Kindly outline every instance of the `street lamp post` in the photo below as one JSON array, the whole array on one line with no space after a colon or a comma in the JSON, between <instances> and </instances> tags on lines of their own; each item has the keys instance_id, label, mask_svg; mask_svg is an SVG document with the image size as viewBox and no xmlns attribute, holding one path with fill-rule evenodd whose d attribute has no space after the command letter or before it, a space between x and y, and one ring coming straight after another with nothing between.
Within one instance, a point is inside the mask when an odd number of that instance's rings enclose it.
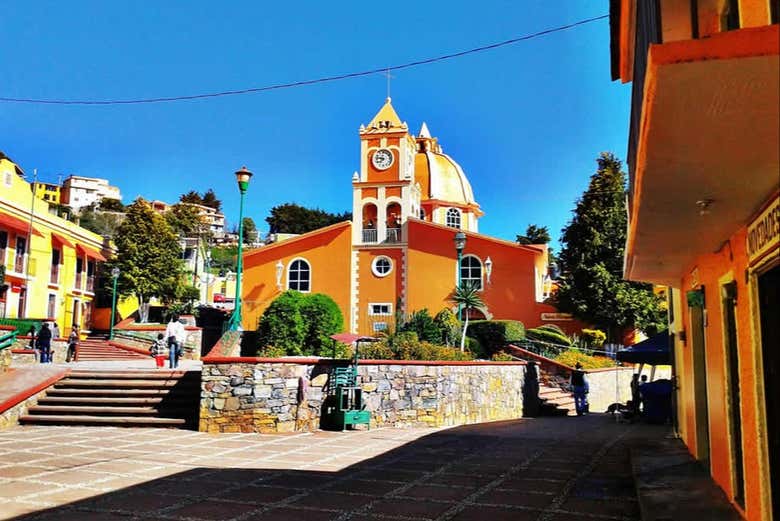
<instances>
[{"instance_id":1,"label":"street lamp post","mask_svg":"<svg viewBox=\"0 0 780 521\"><path fill-rule=\"evenodd\" d=\"M244 197L249 185L249 182L253 174L244 165L240 170L235 173L240 193L240 200L239 223L238 227L239 235L237 258L236 291L234 310L229 323L229 330L239 330L241 323L242 304L241 299L241 282L243 267L242 251L243 241L243 209Z\"/></svg>"},{"instance_id":2,"label":"street lamp post","mask_svg":"<svg viewBox=\"0 0 780 521\"><path fill-rule=\"evenodd\" d=\"M114 335L114 326L116 307L116 299L117 283L120 272L119 267L114 267L111 272L111 274L113 281L112 304L111 316L110 321L110 326L109 339L113 339Z\"/></svg>"},{"instance_id":3,"label":"street lamp post","mask_svg":"<svg viewBox=\"0 0 780 521\"><path fill-rule=\"evenodd\" d=\"M467 238L464 232L458 231L454 237L455 248L457 253L457 287L461 289L462 283L462 275L461 270L462 254L465 247L466 242ZM458 308L458 319L462 321L461 312L461 306L459 303Z\"/></svg>"}]
</instances>

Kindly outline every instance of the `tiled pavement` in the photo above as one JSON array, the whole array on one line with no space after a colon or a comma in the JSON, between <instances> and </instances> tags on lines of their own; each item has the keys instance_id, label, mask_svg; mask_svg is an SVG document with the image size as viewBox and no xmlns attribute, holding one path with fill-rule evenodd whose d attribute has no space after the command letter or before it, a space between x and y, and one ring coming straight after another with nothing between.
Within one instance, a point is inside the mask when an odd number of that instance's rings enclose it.
<instances>
[{"instance_id":1,"label":"tiled pavement","mask_svg":"<svg viewBox=\"0 0 780 521\"><path fill-rule=\"evenodd\" d=\"M81 427L26 427L0 432L0 518L32 520L274 520L314 521L351 520L556 521L586 519L626 520L639 518L628 454L628 442L645 437L665 435L664 428L615 424L602 414L583 417L546 418L490 423L447 429L377 429L369 431L283 435L227 434L217 435L178 430Z\"/></svg>"}]
</instances>

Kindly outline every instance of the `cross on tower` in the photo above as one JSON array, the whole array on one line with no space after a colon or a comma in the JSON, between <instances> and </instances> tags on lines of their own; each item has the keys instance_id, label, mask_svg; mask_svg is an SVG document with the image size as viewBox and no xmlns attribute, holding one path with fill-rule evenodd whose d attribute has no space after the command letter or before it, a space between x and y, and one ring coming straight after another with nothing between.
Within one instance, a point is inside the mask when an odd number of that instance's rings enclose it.
<instances>
[{"instance_id":1,"label":"cross on tower","mask_svg":"<svg viewBox=\"0 0 780 521\"><path fill-rule=\"evenodd\" d=\"M387 96L386 96L389 100L390 96L391 78L392 78L396 77L390 74L390 69L388 68L383 72L379 73L386 77L386 84Z\"/></svg>"}]
</instances>

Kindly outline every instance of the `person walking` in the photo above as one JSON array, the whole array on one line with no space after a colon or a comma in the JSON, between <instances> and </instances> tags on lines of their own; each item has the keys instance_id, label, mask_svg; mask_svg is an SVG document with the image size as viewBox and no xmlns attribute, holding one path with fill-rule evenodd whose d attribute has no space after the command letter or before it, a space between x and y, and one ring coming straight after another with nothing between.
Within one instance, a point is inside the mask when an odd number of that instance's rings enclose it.
<instances>
[{"instance_id":1,"label":"person walking","mask_svg":"<svg viewBox=\"0 0 780 521\"><path fill-rule=\"evenodd\" d=\"M169 352L169 367L172 369L178 367L179 358L181 354L182 346L185 336L185 332L183 324L180 323L178 314L174 314L166 327L165 336L167 340Z\"/></svg>"},{"instance_id":2,"label":"person walking","mask_svg":"<svg viewBox=\"0 0 780 521\"><path fill-rule=\"evenodd\" d=\"M161 368L163 367L167 349L166 344L163 333L159 333L156 341L154 341L150 349L151 356L155 359L156 367Z\"/></svg>"},{"instance_id":3,"label":"person walking","mask_svg":"<svg viewBox=\"0 0 780 521\"><path fill-rule=\"evenodd\" d=\"M582 365L578 362L575 366L575 370L571 372L570 385L574 396L576 413L579 416L586 414L588 410L587 395L589 391L589 386L584 371L582 371Z\"/></svg>"},{"instance_id":4,"label":"person walking","mask_svg":"<svg viewBox=\"0 0 780 521\"><path fill-rule=\"evenodd\" d=\"M635 416L639 414L640 404L639 379L640 376L639 373L635 373L632 375L632 379L630 383L631 395L631 409Z\"/></svg>"},{"instance_id":5,"label":"person walking","mask_svg":"<svg viewBox=\"0 0 780 521\"><path fill-rule=\"evenodd\" d=\"M58 325L55 320L55 322L52 322L52 335L53 339L59 339L61 334Z\"/></svg>"},{"instance_id":6,"label":"person walking","mask_svg":"<svg viewBox=\"0 0 780 521\"><path fill-rule=\"evenodd\" d=\"M44 322L41 327L38 337L38 347L40 351L40 363L52 363L51 346L52 333L49 327L48 323Z\"/></svg>"},{"instance_id":7,"label":"person walking","mask_svg":"<svg viewBox=\"0 0 780 521\"><path fill-rule=\"evenodd\" d=\"M74 325L68 339L68 343L67 354L66 362L70 363L71 361L75 361L76 356L76 352L79 341L79 329L77 325Z\"/></svg>"}]
</instances>

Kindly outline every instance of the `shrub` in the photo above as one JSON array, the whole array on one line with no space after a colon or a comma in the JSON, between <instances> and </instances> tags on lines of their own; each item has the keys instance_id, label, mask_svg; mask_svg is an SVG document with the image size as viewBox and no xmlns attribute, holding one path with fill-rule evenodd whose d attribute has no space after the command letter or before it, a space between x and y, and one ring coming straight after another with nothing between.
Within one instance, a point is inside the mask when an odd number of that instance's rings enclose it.
<instances>
[{"instance_id":1,"label":"shrub","mask_svg":"<svg viewBox=\"0 0 780 521\"><path fill-rule=\"evenodd\" d=\"M434 322L439 329L441 336L442 344L449 346L454 346L459 345L462 331L460 322L453 312L447 308L443 308L434 318Z\"/></svg>"},{"instance_id":2,"label":"shrub","mask_svg":"<svg viewBox=\"0 0 780 521\"><path fill-rule=\"evenodd\" d=\"M526 337L524 325L519 321L505 320L492 320L490 321L475 321L470 324L468 330L468 336L476 339L479 343L483 351L480 355L489 356L503 349L509 342L522 340Z\"/></svg>"},{"instance_id":3,"label":"shrub","mask_svg":"<svg viewBox=\"0 0 780 521\"><path fill-rule=\"evenodd\" d=\"M572 346L571 341L567 336L548 329L536 328L526 330L526 335L528 339L534 340L567 346Z\"/></svg>"},{"instance_id":4,"label":"shrub","mask_svg":"<svg viewBox=\"0 0 780 521\"><path fill-rule=\"evenodd\" d=\"M513 361L516 359L504 351L500 351L492 355L491 360L496 361Z\"/></svg>"},{"instance_id":5,"label":"shrub","mask_svg":"<svg viewBox=\"0 0 780 521\"><path fill-rule=\"evenodd\" d=\"M278 358L283 357L288 355L285 349L272 346L267 346L258 351L258 356L269 358Z\"/></svg>"},{"instance_id":6,"label":"shrub","mask_svg":"<svg viewBox=\"0 0 780 521\"><path fill-rule=\"evenodd\" d=\"M472 337L467 337L465 344L465 349L471 353L475 358L480 359L484 359L488 357L488 356L485 350L477 339Z\"/></svg>"},{"instance_id":7,"label":"shrub","mask_svg":"<svg viewBox=\"0 0 780 521\"><path fill-rule=\"evenodd\" d=\"M419 340L415 332L407 331L388 336L377 342L361 347L360 356L365 359L418 360L442 360L446 361L459 360L473 360L473 355L468 352L461 353L458 348L437 345Z\"/></svg>"},{"instance_id":8,"label":"shrub","mask_svg":"<svg viewBox=\"0 0 780 521\"><path fill-rule=\"evenodd\" d=\"M551 331L559 334L566 337L566 333L557 325L553 324L546 324L539 326L535 329Z\"/></svg>"},{"instance_id":9,"label":"shrub","mask_svg":"<svg viewBox=\"0 0 780 521\"><path fill-rule=\"evenodd\" d=\"M591 356L577 350L572 349L563 352L554 358L555 361L573 368L578 363L582 364L583 369L592 369L609 367L613 367L617 364L612 359L600 356Z\"/></svg>"},{"instance_id":10,"label":"shrub","mask_svg":"<svg viewBox=\"0 0 780 521\"><path fill-rule=\"evenodd\" d=\"M300 315L304 323L305 331L302 352L306 355L323 356L327 353L332 353L332 346L333 340L328 337L333 334L341 332L343 328L343 316L337 304L329 296L322 294L312 294L304 297L300 307Z\"/></svg>"},{"instance_id":11,"label":"shrub","mask_svg":"<svg viewBox=\"0 0 780 521\"><path fill-rule=\"evenodd\" d=\"M304 296L296 291L286 291L274 300L262 315L259 325L258 330L261 347L271 346L284 350L286 354L295 355L302 355L302 347L306 334L306 327L301 316L300 309Z\"/></svg>"},{"instance_id":12,"label":"shrub","mask_svg":"<svg viewBox=\"0 0 780 521\"><path fill-rule=\"evenodd\" d=\"M394 353L384 340L383 341L367 343L360 343L359 356L362 359L373 359L377 360L394 359Z\"/></svg>"},{"instance_id":13,"label":"shrub","mask_svg":"<svg viewBox=\"0 0 780 521\"><path fill-rule=\"evenodd\" d=\"M442 337L441 331L430 315L427 309L423 309L412 313L408 320L400 327L400 332L415 332L420 340L435 343L442 343Z\"/></svg>"},{"instance_id":14,"label":"shrub","mask_svg":"<svg viewBox=\"0 0 780 521\"><path fill-rule=\"evenodd\" d=\"M596 329L581 329L581 337L586 345L592 348L598 348L602 347L606 339L606 333L600 330Z\"/></svg>"}]
</instances>

